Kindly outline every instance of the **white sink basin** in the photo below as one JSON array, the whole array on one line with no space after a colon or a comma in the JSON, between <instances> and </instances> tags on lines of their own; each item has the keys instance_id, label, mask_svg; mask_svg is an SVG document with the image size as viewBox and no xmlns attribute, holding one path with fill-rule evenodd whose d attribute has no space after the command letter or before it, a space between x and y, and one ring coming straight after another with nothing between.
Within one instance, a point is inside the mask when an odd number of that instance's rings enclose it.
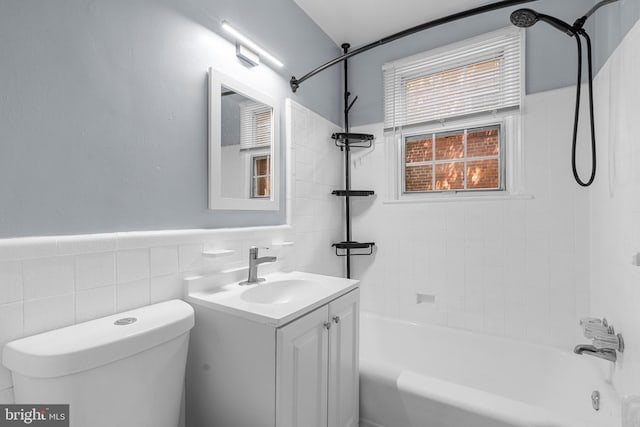
<instances>
[{"instance_id":1,"label":"white sink basin","mask_svg":"<svg viewBox=\"0 0 640 427\"><path fill-rule=\"evenodd\" d=\"M189 303L243 317L250 320L279 327L312 310L358 287L358 281L336 277L300 272L290 272L288 273L274 273L263 275L266 281L253 285L241 285L239 281L211 286L196 282L207 278L195 279L189 283L189 290L186 299Z\"/></svg>"},{"instance_id":2,"label":"white sink basin","mask_svg":"<svg viewBox=\"0 0 640 427\"><path fill-rule=\"evenodd\" d=\"M316 282L308 280L281 280L262 283L255 286L247 290L240 295L241 299L248 302L262 304L281 304L290 303L301 299L305 299L317 293L321 285Z\"/></svg>"}]
</instances>

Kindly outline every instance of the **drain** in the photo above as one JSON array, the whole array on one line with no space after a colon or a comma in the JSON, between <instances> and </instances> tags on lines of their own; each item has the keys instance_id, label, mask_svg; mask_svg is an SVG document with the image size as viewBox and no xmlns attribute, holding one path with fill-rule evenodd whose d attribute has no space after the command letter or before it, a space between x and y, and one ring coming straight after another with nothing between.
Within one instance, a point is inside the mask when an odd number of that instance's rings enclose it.
<instances>
[{"instance_id":1,"label":"drain","mask_svg":"<svg viewBox=\"0 0 640 427\"><path fill-rule=\"evenodd\" d=\"M592 406L595 411L599 411L600 407L600 392L597 390L596 390L592 392L591 396Z\"/></svg>"},{"instance_id":2,"label":"drain","mask_svg":"<svg viewBox=\"0 0 640 427\"><path fill-rule=\"evenodd\" d=\"M122 326L123 325L129 325L135 323L137 320L137 318L133 317L126 317L128 318L123 318L119 319L114 322L114 325Z\"/></svg>"}]
</instances>

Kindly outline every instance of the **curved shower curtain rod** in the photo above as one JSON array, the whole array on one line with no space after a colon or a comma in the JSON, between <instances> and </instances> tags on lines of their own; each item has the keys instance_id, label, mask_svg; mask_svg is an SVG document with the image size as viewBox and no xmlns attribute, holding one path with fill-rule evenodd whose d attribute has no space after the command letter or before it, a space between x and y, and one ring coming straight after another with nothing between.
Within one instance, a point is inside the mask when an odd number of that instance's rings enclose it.
<instances>
[{"instance_id":1,"label":"curved shower curtain rod","mask_svg":"<svg viewBox=\"0 0 640 427\"><path fill-rule=\"evenodd\" d=\"M412 27L363 46L342 55L322 65L308 73L299 79L294 76L291 77L290 82L291 89L295 93L302 82L328 68L359 54L418 32L441 25L458 20L495 10L525 3L533 2L538 0L503 0L450 15Z\"/></svg>"}]
</instances>

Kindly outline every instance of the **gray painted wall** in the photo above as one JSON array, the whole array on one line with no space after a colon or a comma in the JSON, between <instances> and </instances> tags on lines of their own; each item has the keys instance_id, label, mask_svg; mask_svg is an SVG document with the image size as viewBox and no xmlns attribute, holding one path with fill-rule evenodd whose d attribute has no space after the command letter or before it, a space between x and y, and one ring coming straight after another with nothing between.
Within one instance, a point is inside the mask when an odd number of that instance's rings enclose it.
<instances>
[{"instance_id":1,"label":"gray painted wall","mask_svg":"<svg viewBox=\"0 0 640 427\"><path fill-rule=\"evenodd\" d=\"M238 94L222 96L221 101L221 146L236 145L240 144L241 131L240 128L240 102L244 101L248 98Z\"/></svg>"},{"instance_id":2,"label":"gray painted wall","mask_svg":"<svg viewBox=\"0 0 640 427\"><path fill-rule=\"evenodd\" d=\"M350 86L352 94L360 96L353 109L350 118L354 126L380 122L383 120L382 66L384 63L450 44L511 25L508 17L518 6L480 15L419 33L364 53L354 58L350 64ZM577 61L576 43L574 39L565 35L545 23L539 23L527 31L526 54L526 93L534 93L564 87L575 84ZM595 0L540 0L523 6L557 17L571 23L594 5ZM613 36L604 35L604 42L597 43L596 52L597 62L600 66L610 54L621 38L616 32ZM620 0L627 3L626 7L631 13L624 13L624 24L620 31L626 33L638 16L638 0ZM586 28L593 36L596 28L596 21L590 21ZM607 18L599 17L599 24L608 18L609 21L619 19L614 15ZM606 7L618 8L616 5Z\"/></svg>"},{"instance_id":3,"label":"gray painted wall","mask_svg":"<svg viewBox=\"0 0 640 427\"><path fill-rule=\"evenodd\" d=\"M0 237L89 233L138 230L284 224L284 184L280 211L259 213L207 210L207 113L206 70L221 57L210 45L211 32L220 32L220 20L226 19L248 33L287 64L280 72L279 102L288 96L335 121L339 120L340 75L337 69L324 74L305 86L305 92L294 97L288 89L288 78L340 53L337 47L291 0L0 0L0 227Z\"/></svg>"},{"instance_id":4,"label":"gray painted wall","mask_svg":"<svg viewBox=\"0 0 640 427\"><path fill-rule=\"evenodd\" d=\"M638 20L640 17L640 0L620 0L617 2L603 7L594 15L596 27L596 37L594 45L595 53L595 62L598 70L602 67L611 54L617 47L628 32Z\"/></svg>"}]
</instances>

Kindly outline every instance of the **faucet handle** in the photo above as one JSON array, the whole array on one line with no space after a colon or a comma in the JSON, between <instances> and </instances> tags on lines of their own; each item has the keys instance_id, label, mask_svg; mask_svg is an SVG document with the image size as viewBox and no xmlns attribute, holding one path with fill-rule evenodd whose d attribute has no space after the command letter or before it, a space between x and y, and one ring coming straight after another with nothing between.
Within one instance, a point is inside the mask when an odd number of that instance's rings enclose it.
<instances>
[{"instance_id":1,"label":"faucet handle","mask_svg":"<svg viewBox=\"0 0 640 427\"><path fill-rule=\"evenodd\" d=\"M588 325L603 325L603 319L592 317L586 317L581 319L580 319L579 323L580 325L583 329ZM606 319L604 319L604 321L606 324ZM605 325L603 326L609 326L605 324Z\"/></svg>"},{"instance_id":2,"label":"faucet handle","mask_svg":"<svg viewBox=\"0 0 640 427\"><path fill-rule=\"evenodd\" d=\"M593 344L596 348L600 349L611 348L616 350L620 352L624 352L624 341L621 334L612 334L604 336L598 336L593 338Z\"/></svg>"},{"instance_id":3,"label":"faucet handle","mask_svg":"<svg viewBox=\"0 0 640 427\"><path fill-rule=\"evenodd\" d=\"M586 338L593 339L597 337L604 336L615 335L615 331L613 326L609 325L606 319L590 318L584 318L580 320L580 325Z\"/></svg>"},{"instance_id":4,"label":"faucet handle","mask_svg":"<svg viewBox=\"0 0 640 427\"><path fill-rule=\"evenodd\" d=\"M601 337L615 336L615 331L612 326L604 327L606 326L592 325L588 325L583 328L583 333L586 338L591 339L595 339Z\"/></svg>"}]
</instances>

